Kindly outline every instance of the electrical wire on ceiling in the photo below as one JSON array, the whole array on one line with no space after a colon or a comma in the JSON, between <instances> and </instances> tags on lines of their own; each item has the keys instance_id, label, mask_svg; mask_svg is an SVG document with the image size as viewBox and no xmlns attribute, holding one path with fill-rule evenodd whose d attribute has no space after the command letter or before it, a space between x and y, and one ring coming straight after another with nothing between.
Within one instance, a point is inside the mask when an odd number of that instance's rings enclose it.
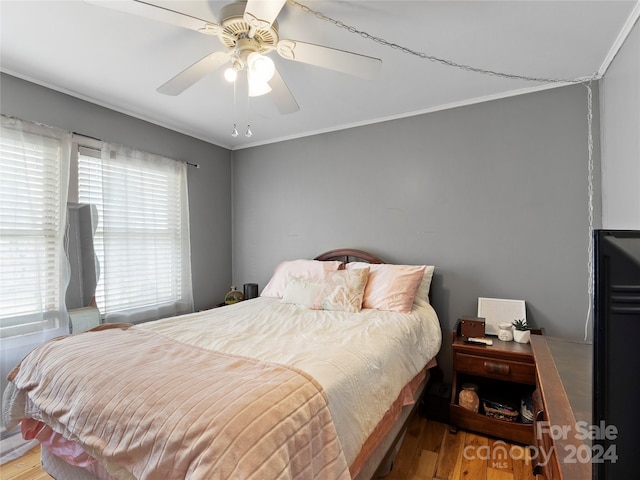
<instances>
[{"instance_id":1,"label":"electrical wire on ceiling","mask_svg":"<svg viewBox=\"0 0 640 480\"><path fill-rule=\"evenodd\" d=\"M412 49L371 34L328 16L294 0L288 0L288 3L297 7L306 13L312 14L319 19L330 23L337 27L384 46L424 59L458 69L485 75L518 80L533 81L543 83L588 83L593 79L597 78L596 73L589 77L569 79L541 77L502 72L459 63L422 52L419 52Z\"/></svg>"},{"instance_id":2,"label":"electrical wire on ceiling","mask_svg":"<svg viewBox=\"0 0 640 480\"><path fill-rule=\"evenodd\" d=\"M301 9L305 13L311 14L319 19L330 23L337 27L376 43L426 60L462 70L483 75L525 81L530 81L549 84L581 84L587 89L587 123L588 127L587 140L588 159L587 166L587 181L588 201L587 208L588 232L587 255L588 284L587 288L588 298L588 305L584 329L584 340L587 341L589 321L592 315L594 271L593 252L593 173L594 169L593 156L593 102L592 81L599 79L597 72L588 77L570 79L541 77L502 72L459 63L422 52L388 41L381 37L373 35L324 14L294 0L287 0L290 4Z\"/></svg>"}]
</instances>

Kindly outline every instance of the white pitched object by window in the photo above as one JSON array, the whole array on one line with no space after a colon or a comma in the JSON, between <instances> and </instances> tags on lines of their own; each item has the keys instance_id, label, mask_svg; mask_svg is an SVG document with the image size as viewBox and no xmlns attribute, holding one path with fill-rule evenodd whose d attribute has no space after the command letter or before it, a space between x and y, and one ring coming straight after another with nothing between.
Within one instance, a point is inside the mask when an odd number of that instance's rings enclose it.
<instances>
[{"instance_id":1,"label":"white pitched object by window","mask_svg":"<svg viewBox=\"0 0 640 480\"><path fill-rule=\"evenodd\" d=\"M106 322L127 322L136 323L189 312L193 310L191 282L186 164L167 158L119 146L104 144L101 151L80 147L78 153L78 202L97 206L98 223L94 239L95 252L99 262L99 276L96 291L96 302Z\"/></svg>"}]
</instances>

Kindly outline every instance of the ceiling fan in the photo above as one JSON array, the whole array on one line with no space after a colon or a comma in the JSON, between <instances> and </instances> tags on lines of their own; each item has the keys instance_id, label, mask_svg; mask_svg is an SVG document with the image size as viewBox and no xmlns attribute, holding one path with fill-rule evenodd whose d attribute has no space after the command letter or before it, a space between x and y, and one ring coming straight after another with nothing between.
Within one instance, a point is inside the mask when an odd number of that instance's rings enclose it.
<instances>
[{"instance_id":1,"label":"ceiling fan","mask_svg":"<svg viewBox=\"0 0 640 480\"><path fill-rule=\"evenodd\" d=\"M283 58L321 67L367 79L373 78L381 68L381 59L296 40L280 39L276 19L287 0L256 0L240 1L226 5L220 12L221 23L217 24L149 3L137 0L114 2L99 0L85 0L91 3L168 23L218 37L225 49L208 54L160 86L158 92L168 95L178 95L210 73L228 64L225 77L232 82L239 71L246 70L249 84L249 96L255 96L270 93L279 112L285 115L299 110L298 104L268 54L275 51Z\"/></svg>"}]
</instances>

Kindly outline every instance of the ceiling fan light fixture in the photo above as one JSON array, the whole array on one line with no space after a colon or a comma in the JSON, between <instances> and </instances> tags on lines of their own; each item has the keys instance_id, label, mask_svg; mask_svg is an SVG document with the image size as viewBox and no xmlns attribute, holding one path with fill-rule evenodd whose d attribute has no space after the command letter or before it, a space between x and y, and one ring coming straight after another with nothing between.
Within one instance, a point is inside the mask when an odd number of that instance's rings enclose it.
<instances>
[{"instance_id":1,"label":"ceiling fan light fixture","mask_svg":"<svg viewBox=\"0 0 640 480\"><path fill-rule=\"evenodd\" d=\"M231 83L235 82L235 81L237 77L237 70L232 67L230 67L225 70L224 75L225 79L229 82Z\"/></svg>"},{"instance_id":2,"label":"ceiling fan light fixture","mask_svg":"<svg viewBox=\"0 0 640 480\"><path fill-rule=\"evenodd\" d=\"M252 52L247 58L247 63L248 69L252 76L264 83L265 83L272 79L275 72L275 65L270 57L263 55L258 52Z\"/></svg>"}]
</instances>

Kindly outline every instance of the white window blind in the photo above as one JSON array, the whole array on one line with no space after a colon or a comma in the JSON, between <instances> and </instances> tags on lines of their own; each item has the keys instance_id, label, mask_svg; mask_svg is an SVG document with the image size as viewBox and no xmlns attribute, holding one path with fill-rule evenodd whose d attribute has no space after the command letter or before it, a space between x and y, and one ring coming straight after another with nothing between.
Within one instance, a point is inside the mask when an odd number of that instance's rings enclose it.
<instances>
[{"instance_id":1,"label":"white window blind","mask_svg":"<svg viewBox=\"0 0 640 480\"><path fill-rule=\"evenodd\" d=\"M68 280L67 262L63 251L69 160L70 135L50 128L3 117L0 141L0 336L6 338L65 327L67 322L64 301L64 289Z\"/></svg>"},{"instance_id":2,"label":"white window blind","mask_svg":"<svg viewBox=\"0 0 640 480\"><path fill-rule=\"evenodd\" d=\"M167 158L117 146L105 146L101 152L80 147L78 158L78 202L96 205L98 213L98 224L94 239L94 248L101 268L96 291L96 301L107 322L125 321L135 323L192 311L192 301L187 196L186 165Z\"/></svg>"}]
</instances>

